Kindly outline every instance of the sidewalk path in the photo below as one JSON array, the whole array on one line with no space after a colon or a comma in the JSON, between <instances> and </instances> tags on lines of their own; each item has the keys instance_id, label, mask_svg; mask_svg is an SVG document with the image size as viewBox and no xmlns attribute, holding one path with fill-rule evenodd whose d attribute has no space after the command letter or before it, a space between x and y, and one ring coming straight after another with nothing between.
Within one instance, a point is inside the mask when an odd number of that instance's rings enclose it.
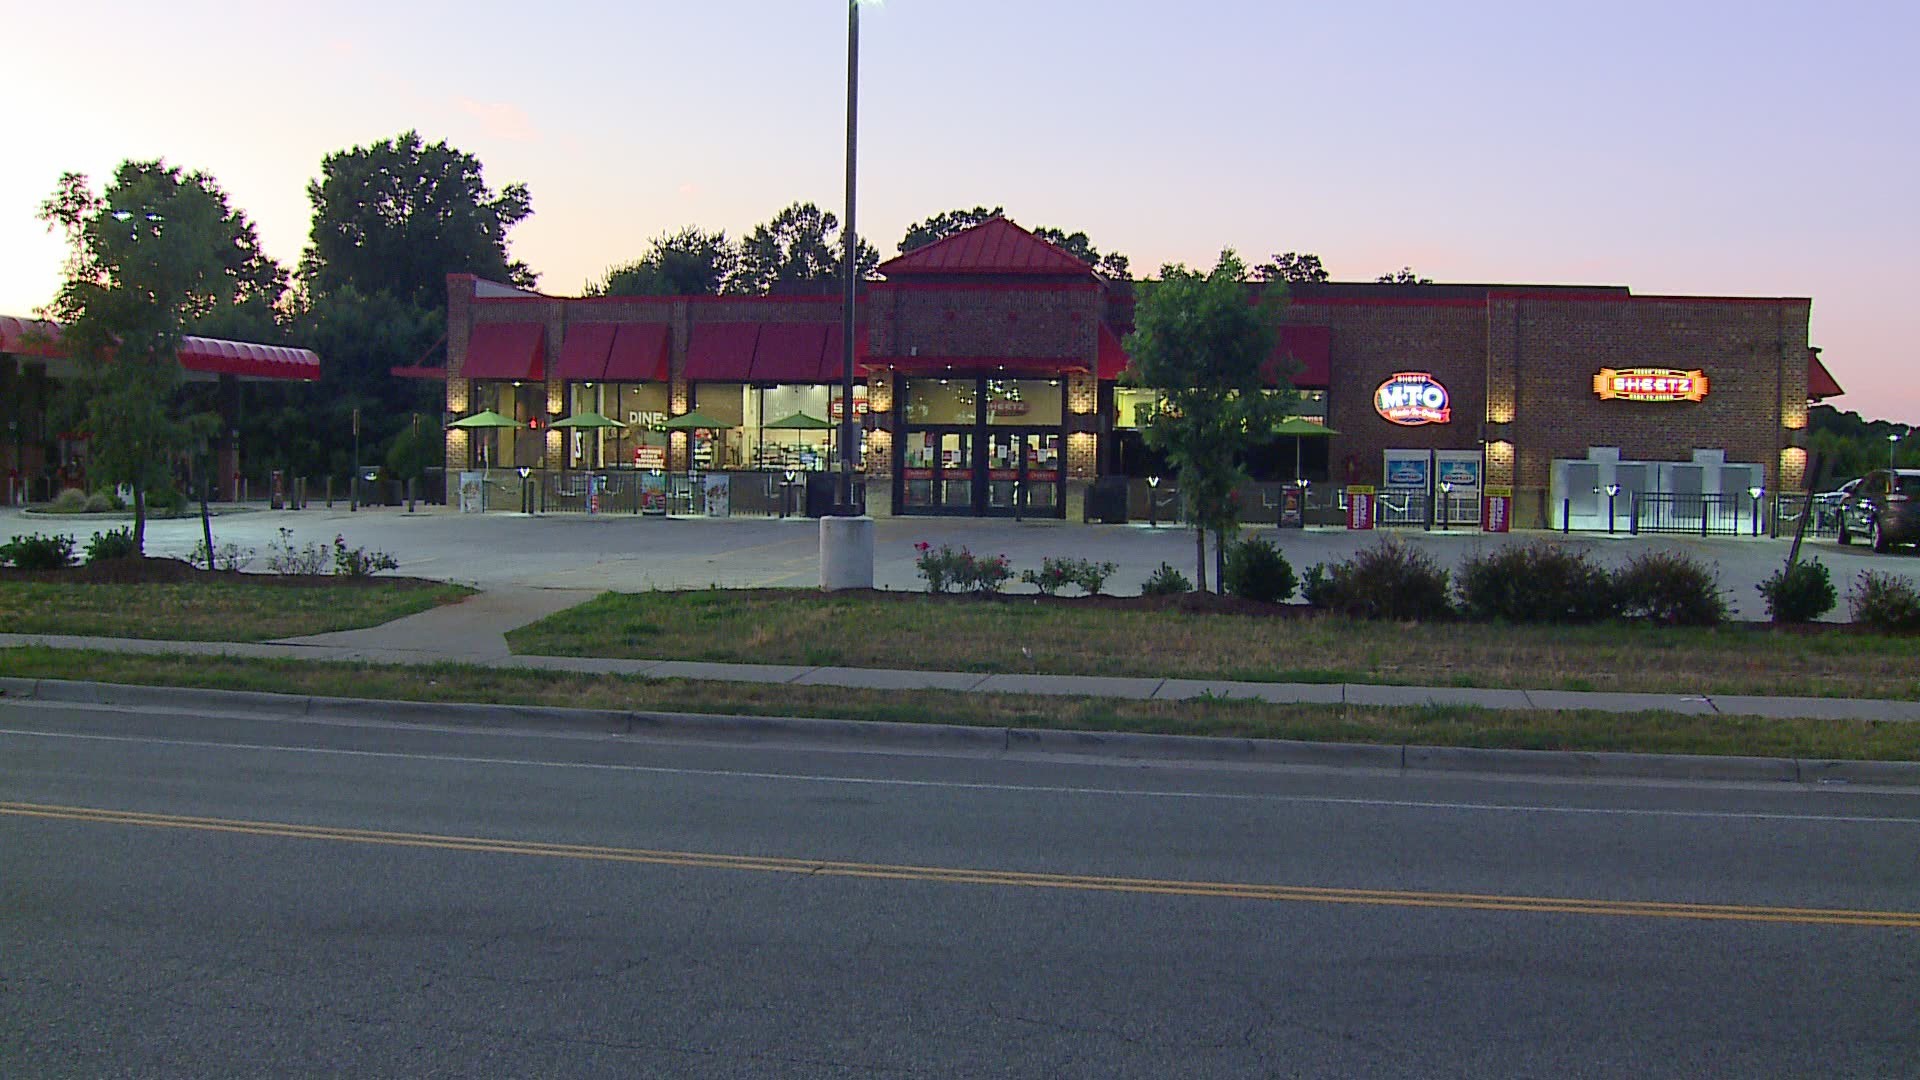
<instances>
[{"instance_id":1,"label":"sidewalk path","mask_svg":"<svg viewBox=\"0 0 1920 1080\"><path fill-rule=\"evenodd\" d=\"M1782 718L1920 721L1920 701L1694 694L1690 695L1350 684L1275 683L1225 680L964 672L517 655L509 653L504 633L594 597L594 590L500 588L376 627L260 643L198 642L34 634L0 634L0 647L33 645L146 654L179 654L408 665L456 663L507 669L514 668L704 680L905 691L922 690L1160 700L1235 698L1273 703L1369 706L1455 706L1502 710L1589 710L1620 713L1652 711L1691 715L1749 715Z\"/></svg>"}]
</instances>

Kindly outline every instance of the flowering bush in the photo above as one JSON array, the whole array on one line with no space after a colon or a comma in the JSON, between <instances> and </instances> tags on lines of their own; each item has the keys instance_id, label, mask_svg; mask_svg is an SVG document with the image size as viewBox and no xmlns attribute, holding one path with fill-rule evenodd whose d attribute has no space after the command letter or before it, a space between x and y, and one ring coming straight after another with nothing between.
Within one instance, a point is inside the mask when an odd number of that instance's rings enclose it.
<instances>
[{"instance_id":1,"label":"flowering bush","mask_svg":"<svg viewBox=\"0 0 1920 1080\"><path fill-rule=\"evenodd\" d=\"M1035 585L1043 595L1053 596L1064 586L1077 585L1089 595L1097 595L1118 567L1111 561L1097 563L1086 559L1046 557L1040 571L1026 570L1021 572L1020 579L1025 583Z\"/></svg>"},{"instance_id":2,"label":"flowering bush","mask_svg":"<svg viewBox=\"0 0 1920 1080\"><path fill-rule=\"evenodd\" d=\"M988 557L976 556L963 546L957 551L945 543L936 549L926 542L917 542L915 565L933 593L944 593L952 589L966 590L982 593L997 593L1014 574L1004 554Z\"/></svg>"},{"instance_id":3,"label":"flowering bush","mask_svg":"<svg viewBox=\"0 0 1920 1080\"><path fill-rule=\"evenodd\" d=\"M363 548L347 549L343 535L336 535L333 547L333 562L336 575L352 577L364 577L383 570L397 569L397 559L385 552L368 552Z\"/></svg>"},{"instance_id":4,"label":"flowering bush","mask_svg":"<svg viewBox=\"0 0 1920 1080\"><path fill-rule=\"evenodd\" d=\"M310 543L299 549L294 548L292 529L280 528L277 542L268 545L268 569L275 574L305 576L318 575L323 571L329 550L323 545Z\"/></svg>"}]
</instances>

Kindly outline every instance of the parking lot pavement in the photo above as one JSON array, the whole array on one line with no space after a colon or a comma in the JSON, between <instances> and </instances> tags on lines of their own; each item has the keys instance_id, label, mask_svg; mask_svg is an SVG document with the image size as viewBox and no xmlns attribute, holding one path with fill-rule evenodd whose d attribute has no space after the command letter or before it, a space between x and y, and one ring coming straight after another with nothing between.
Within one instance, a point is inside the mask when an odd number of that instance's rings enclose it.
<instances>
[{"instance_id":1,"label":"parking lot pavement","mask_svg":"<svg viewBox=\"0 0 1920 1080\"><path fill-rule=\"evenodd\" d=\"M284 528L296 547L343 538L349 546L394 554L403 574L457 581L489 589L513 586L616 591L708 587L811 587L818 584L817 523L810 519L670 519L613 515L463 515L443 508L346 510L342 507L296 511L248 510L224 514L214 521L216 547L231 543L253 552L249 569L264 570ZM883 518L876 525L876 585L886 589L922 588L913 563L916 541L964 546L980 554L1005 554L1017 570L1038 567L1045 556L1111 560L1118 565L1108 590L1131 594L1164 560L1191 576L1195 551L1191 533L1172 527L936 518ZM1680 550L1713 563L1737 617L1764 618L1764 606L1754 587L1786 559L1787 539L1516 533L1500 536L1458 531L1383 530L1370 533L1331 529L1277 531L1268 526L1251 533L1276 540L1296 569L1349 556L1382 536L1395 535L1453 567L1475 552L1544 535L1587 552L1611 567L1649 550ZM1862 570L1886 571L1920 582L1920 559L1910 549L1879 556L1858 545L1843 549L1830 540L1808 540L1802 552L1825 562L1844 598L1835 617L1845 618L1844 593ZM93 532L119 526L128 519L33 515L0 509L0 538L41 531L72 534L83 544ZM149 522L148 553L184 558L201 537L197 518Z\"/></svg>"}]
</instances>

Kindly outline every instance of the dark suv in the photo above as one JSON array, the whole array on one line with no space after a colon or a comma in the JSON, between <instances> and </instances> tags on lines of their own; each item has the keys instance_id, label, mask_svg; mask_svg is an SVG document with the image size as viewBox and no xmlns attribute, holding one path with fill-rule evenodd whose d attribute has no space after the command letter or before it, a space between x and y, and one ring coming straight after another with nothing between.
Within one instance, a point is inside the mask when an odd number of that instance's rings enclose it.
<instances>
[{"instance_id":1,"label":"dark suv","mask_svg":"<svg viewBox=\"0 0 1920 1080\"><path fill-rule=\"evenodd\" d=\"M1886 552L1895 544L1920 542L1920 469L1881 469L1862 477L1841 503L1837 541L1842 545L1849 544L1854 535L1867 535L1875 552Z\"/></svg>"}]
</instances>

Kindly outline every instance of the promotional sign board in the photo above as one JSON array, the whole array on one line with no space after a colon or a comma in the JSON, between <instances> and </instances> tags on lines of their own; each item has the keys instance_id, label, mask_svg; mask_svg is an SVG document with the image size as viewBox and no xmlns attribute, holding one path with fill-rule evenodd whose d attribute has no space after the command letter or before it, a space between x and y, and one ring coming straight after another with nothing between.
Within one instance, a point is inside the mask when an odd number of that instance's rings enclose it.
<instances>
[{"instance_id":1,"label":"promotional sign board","mask_svg":"<svg viewBox=\"0 0 1920 1080\"><path fill-rule=\"evenodd\" d=\"M485 510L484 489L485 473L481 471L461 471L458 476L458 496L460 513L479 513Z\"/></svg>"},{"instance_id":2,"label":"promotional sign board","mask_svg":"<svg viewBox=\"0 0 1920 1080\"><path fill-rule=\"evenodd\" d=\"M1417 489L1424 490L1428 487L1431 461L1428 451L1387 450L1385 454L1384 474L1386 487L1398 489Z\"/></svg>"},{"instance_id":3,"label":"promotional sign board","mask_svg":"<svg viewBox=\"0 0 1920 1080\"><path fill-rule=\"evenodd\" d=\"M1377 413L1389 422L1403 426L1417 426L1450 423L1449 395L1445 387L1428 372L1400 372L1392 375L1376 389L1374 402Z\"/></svg>"},{"instance_id":4,"label":"promotional sign board","mask_svg":"<svg viewBox=\"0 0 1920 1080\"><path fill-rule=\"evenodd\" d=\"M1280 489L1280 502L1278 520L1278 526L1282 528L1304 528L1303 499L1304 491L1299 486L1287 486Z\"/></svg>"},{"instance_id":5,"label":"promotional sign board","mask_svg":"<svg viewBox=\"0 0 1920 1080\"><path fill-rule=\"evenodd\" d=\"M639 484L641 509L642 513L650 515L665 515L668 510L668 504L665 475L658 472L649 472L641 475Z\"/></svg>"},{"instance_id":6,"label":"promotional sign board","mask_svg":"<svg viewBox=\"0 0 1920 1080\"><path fill-rule=\"evenodd\" d=\"M727 474L707 474L703 479L704 506L707 516L716 517L730 517L730 484L731 476Z\"/></svg>"},{"instance_id":7,"label":"promotional sign board","mask_svg":"<svg viewBox=\"0 0 1920 1080\"><path fill-rule=\"evenodd\" d=\"M1510 531L1510 523L1512 496L1512 487L1487 487L1483 502L1482 528L1485 532L1505 533Z\"/></svg>"},{"instance_id":8,"label":"promotional sign board","mask_svg":"<svg viewBox=\"0 0 1920 1080\"><path fill-rule=\"evenodd\" d=\"M1593 392L1602 400L1617 399L1648 402L1699 402L1708 394L1709 380L1704 371L1649 367L1624 369L1601 368L1592 379Z\"/></svg>"},{"instance_id":9,"label":"promotional sign board","mask_svg":"<svg viewBox=\"0 0 1920 1080\"><path fill-rule=\"evenodd\" d=\"M1347 487L1347 503L1348 507L1347 528L1354 530L1371 530L1374 526L1374 506L1375 488L1370 485L1357 485Z\"/></svg>"}]
</instances>

